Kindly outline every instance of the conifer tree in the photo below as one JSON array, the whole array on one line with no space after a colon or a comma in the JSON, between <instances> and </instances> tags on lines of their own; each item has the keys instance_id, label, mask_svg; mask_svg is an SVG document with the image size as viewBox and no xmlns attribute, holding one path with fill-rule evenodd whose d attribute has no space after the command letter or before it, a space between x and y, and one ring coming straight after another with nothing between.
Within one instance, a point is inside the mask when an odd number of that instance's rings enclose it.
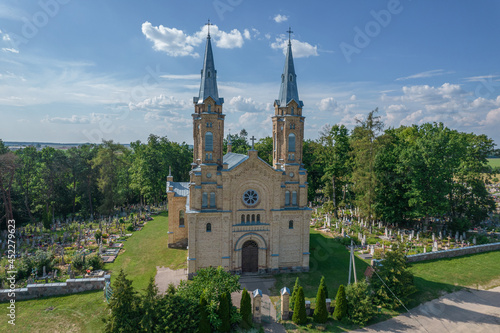
<instances>
[{"instance_id":1,"label":"conifer tree","mask_svg":"<svg viewBox=\"0 0 500 333\"><path fill-rule=\"evenodd\" d=\"M296 297L294 308L294 312L292 317L292 321L298 325L302 325L306 323L307 321L307 316L305 306L305 299L303 289L302 287L299 287Z\"/></svg>"},{"instance_id":2,"label":"conifer tree","mask_svg":"<svg viewBox=\"0 0 500 333\"><path fill-rule=\"evenodd\" d=\"M328 319L328 314L326 304L326 299L324 286L320 284L317 294L316 299L316 307L314 311L314 320L319 323L325 323Z\"/></svg>"},{"instance_id":3,"label":"conifer tree","mask_svg":"<svg viewBox=\"0 0 500 333\"><path fill-rule=\"evenodd\" d=\"M320 286L324 286L323 287L325 291L325 299L329 298L328 287L327 289L325 278L323 275L320 282Z\"/></svg>"},{"instance_id":4,"label":"conifer tree","mask_svg":"<svg viewBox=\"0 0 500 333\"><path fill-rule=\"evenodd\" d=\"M154 277L151 275L149 283L145 291L145 295L141 297L141 326L145 332L153 332L155 325L157 321L158 305L159 296L158 298L158 289L155 283Z\"/></svg>"},{"instance_id":5,"label":"conifer tree","mask_svg":"<svg viewBox=\"0 0 500 333\"><path fill-rule=\"evenodd\" d=\"M250 296L245 287L242 292L242 297L240 303L240 312L242 319L242 320L241 324L243 328L250 328L252 325L252 316L251 301Z\"/></svg>"},{"instance_id":6,"label":"conifer tree","mask_svg":"<svg viewBox=\"0 0 500 333\"><path fill-rule=\"evenodd\" d=\"M298 277L297 276L294 287L293 288L292 294L290 298L290 308L294 310L295 300L297 296L298 290L300 286L300 282Z\"/></svg>"},{"instance_id":7,"label":"conifer tree","mask_svg":"<svg viewBox=\"0 0 500 333\"><path fill-rule=\"evenodd\" d=\"M207 308L207 301L202 295L200 298L200 304L199 309L200 313L199 332L202 333L210 333L213 331L212 330L209 319L208 320Z\"/></svg>"},{"instance_id":8,"label":"conifer tree","mask_svg":"<svg viewBox=\"0 0 500 333\"><path fill-rule=\"evenodd\" d=\"M220 299L219 308L219 317L221 321L219 328L220 333L221 332L230 332L231 328L231 304L230 295L227 295L229 294L225 292L221 295Z\"/></svg>"},{"instance_id":9,"label":"conifer tree","mask_svg":"<svg viewBox=\"0 0 500 333\"><path fill-rule=\"evenodd\" d=\"M335 319L340 320L346 316L347 312L347 302L344 285L340 285L336 296L335 305L334 315Z\"/></svg>"},{"instance_id":10,"label":"conifer tree","mask_svg":"<svg viewBox=\"0 0 500 333\"><path fill-rule=\"evenodd\" d=\"M140 300L132 286L132 281L127 279L122 269L113 284L113 295L109 302L110 315L105 320L106 324L105 328L105 332L109 333L120 332L136 332L140 331L139 304Z\"/></svg>"}]
</instances>

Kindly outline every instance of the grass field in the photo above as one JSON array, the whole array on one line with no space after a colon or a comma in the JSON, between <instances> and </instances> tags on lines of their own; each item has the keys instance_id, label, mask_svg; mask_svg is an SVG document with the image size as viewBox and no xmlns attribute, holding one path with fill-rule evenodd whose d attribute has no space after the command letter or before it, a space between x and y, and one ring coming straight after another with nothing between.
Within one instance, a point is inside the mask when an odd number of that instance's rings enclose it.
<instances>
[{"instance_id":1,"label":"grass field","mask_svg":"<svg viewBox=\"0 0 500 333\"><path fill-rule=\"evenodd\" d=\"M490 158L489 160L488 158L489 165L492 167L500 167L500 158Z\"/></svg>"},{"instance_id":2,"label":"grass field","mask_svg":"<svg viewBox=\"0 0 500 333\"><path fill-rule=\"evenodd\" d=\"M100 332L103 327L102 317L106 312L106 303L102 291L97 291L63 296L16 302L16 326L12 327L7 323L6 308L6 303L0 304L0 332ZM157 266L176 268L182 267L185 263L187 250L176 250L167 248L168 219L165 213L151 221L140 232L135 232L124 244L124 250L113 264L106 264L105 270L112 270L112 278L122 267L132 281L137 291L145 288L151 276L155 275Z\"/></svg>"}]
</instances>

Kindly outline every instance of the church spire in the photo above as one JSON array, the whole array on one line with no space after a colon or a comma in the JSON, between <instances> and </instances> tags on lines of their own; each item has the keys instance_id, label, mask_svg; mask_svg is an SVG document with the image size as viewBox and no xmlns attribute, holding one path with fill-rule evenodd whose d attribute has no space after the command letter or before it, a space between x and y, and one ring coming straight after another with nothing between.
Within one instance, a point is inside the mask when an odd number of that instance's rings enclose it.
<instances>
[{"instance_id":1,"label":"church spire","mask_svg":"<svg viewBox=\"0 0 500 333\"><path fill-rule=\"evenodd\" d=\"M219 105L223 103L223 100L219 98L216 77L217 72L215 69L211 43L211 39L210 32L208 32L203 65L203 69L201 71L201 81L199 93L199 97L194 97L195 104L203 104L207 97L211 97L215 102L215 104ZM208 27L209 29L211 24L209 20Z\"/></svg>"},{"instance_id":2,"label":"church spire","mask_svg":"<svg viewBox=\"0 0 500 333\"><path fill-rule=\"evenodd\" d=\"M299 99L295 72L292 52L291 37L292 32L290 28L287 32L289 35L289 42L288 40L286 59L282 77L280 89L279 98L276 102L280 107L286 107L291 100L295 100L295 101L301 108L304 104Z\"/></svg>"}]
</instances>

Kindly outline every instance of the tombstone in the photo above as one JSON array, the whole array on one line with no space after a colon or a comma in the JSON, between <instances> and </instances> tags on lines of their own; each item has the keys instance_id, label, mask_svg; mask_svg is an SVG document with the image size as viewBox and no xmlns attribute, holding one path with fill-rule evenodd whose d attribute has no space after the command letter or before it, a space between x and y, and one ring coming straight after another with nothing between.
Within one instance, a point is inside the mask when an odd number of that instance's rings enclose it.
<instances>
[{"instance_id":1,"label":"tombstone","mask_svg":"<svg viewBox=\"0 0 500 333\"><path fill-rule=\"evenodd\" d=\"M459 238L459 233L457 230L455 236L455 240L456 242Z\"/></svg>"},{"instance_id":2,"label":"tombstone","mask_svg":"<svg viewBox=\"0 0 500 333\"><path fill-rule=\"evenodd\" d=\"M375 248L374 245L371 245L370 248L370 254L373 256L375 252Z\"/></svg>"},{"instance_id":3,"label":"tombstone","mask_svg":"<svg viewBox=\"0 0 500 333\"><path fill-rule=\"evenodd\" d=\"M409 241L412 241L412 236L414 235L410 234L409 237Z\"/></svg>"},{"instance_id":4,"label":"tombstone","mask_svg":"<svg viewBox=\"0 0 500 333\"><path fill-rule=\"evenodd\" d=\"M424 246L423 251L423 253L426 253L426 246Z\"/></svg>"},{"instance_id":5,"label":"tombstone","mask_svg":"<svg viewBox=\"0 0 500 333\"><path fill-rule=\"evenodd\" d=\"M474 236L473 240L473 244L476 245L476 237Z\"/></svg>"},{"instance_id":6,"label":"tombstone","mask_svg":"<svg viewBox=\"0 0 500 333\"><path fill-rule=\"evenodd\" d=\"M327 312L330 313L331 313L331 299L329 298L327 298L326 301Z\"/></svg>"},{"instance_id":7,"label":"tombstone","mask_svg":"<svg viewBox=\"0 0 500 333\"><path fill-rule=\"evenodd\" d=\"M432 240L434 243L435 239L435 235L436 234L432 233Z\"/></svg>"},{"instance_id":8,"label":"tombstone","mask_svg":"<svg viewBox=\"0 0 500 333\"><path fill-rule=\"evenodd\" d=\"M462 234L461 236L460 234L459 241L462 242L463 242Z\"/></svg>"},{"instance_id":9,"label":"tombstone","mask_svg":"<svg viewBox=\"0 0 500 333\"><path fill-rule=\"evenodd\" d=\"M432 251L438 251L438 245L436 240L435 242L434 240L433 245Z\"/></svg>"},{"instance_id":10,"label":"tombstone","mask_svg":"<svg viewBox=\"0 0 500 333\"><path fill-rule=\"evenodd\" d=\"M465 241L466 237L466 233L464 230L463 234L463 238Z\"/></svg>"},{"instance_id":11,"label":"tombstone","mask_svg":"<svg viewBox=\"0 0 500 333\"><path fill-rule=\"evenodd\" d=\"M311 302L306 300L305 302L306 314L308 316L312 316Z\"/></svg>"},{"instance_id":12,"label":"tombstone","mask_svg":"<svg viewBox=\"0 0 500 333\"><path fill-rule=\"evenodd\" d=\"M384 233L387 238L388 235L388 230L386 226L385 228L385 232Z\"/></svg>"},{"instance_id":13,"label":"tombstone","mask_svg":"<svg viewBox=\"0 0 500 333\"><path fill-rule=\"evenodd\" d=\"M255 289L252 294L253 298L253 317L255 322L260 323L261 321L261 307L262 295L262 291L259 289Z\"/></svg>"},{"instance_id":14,"label":"tombstone","mask_svg":"<svg viewBox=\"0 0 500 333\"><path fill-rule=\"evenodd\" d=\"M439 240L443 240L442 239L443 236L441 230L439 233Z\"/></svg>"},{"instance_id":15,"label":"tombstone","mask_svg":"<svg viewBox=\"0 0 500 333\"><path fill-rule=\"evenodd\" d=\"M401 237L401 242L404 242L404 236L402 232Z\"/></svg>"},{"instance_id":16,"label":"tombstone","mask_svg":"<svg viewBox=\"0 0 500 333\"><path fill-rule=\"evenodd\" d=\"M282 320L288 320L289 316L289 301L290 291L287 287L283 287L280 292L281 296L281 316Z\"/></svg>"}]
</instances>

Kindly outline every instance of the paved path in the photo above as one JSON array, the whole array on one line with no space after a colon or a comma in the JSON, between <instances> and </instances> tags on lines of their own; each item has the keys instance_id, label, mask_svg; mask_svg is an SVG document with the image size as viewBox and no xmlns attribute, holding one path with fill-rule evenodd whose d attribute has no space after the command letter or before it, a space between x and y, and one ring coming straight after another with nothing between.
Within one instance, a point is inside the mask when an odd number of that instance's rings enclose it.
<instances>
[{"instance_id":1,"label":"paved path","mask_svg":"<svg viewBox=\"0 0 500 333\"><path fill-rule=\"evenodd\" d=\"M423 304L411 310L411 317L406 313L386 321L378 323L368 327L354 331L367 333L382 332L440 333L451 332L455 333L460 332L487 333L500 332L500 287L488 290L462 290L454 293L448 294L440 298Z\"/></svg>"},{"instance_id":2,"label":"paved path","mask_svg":"<svg viewBox=\"0 0 500 333\"><path fill-rule=\"evenodd\" d=\"M155 282L158 287L159 293L164 294L167 289L169 284L172 283L177 287L181 280L187 280L187 276L184 269L177 270L173 270L169 268L161 267L157 267L157 273L155 277Z\"/></svg>"}]
</instances>

